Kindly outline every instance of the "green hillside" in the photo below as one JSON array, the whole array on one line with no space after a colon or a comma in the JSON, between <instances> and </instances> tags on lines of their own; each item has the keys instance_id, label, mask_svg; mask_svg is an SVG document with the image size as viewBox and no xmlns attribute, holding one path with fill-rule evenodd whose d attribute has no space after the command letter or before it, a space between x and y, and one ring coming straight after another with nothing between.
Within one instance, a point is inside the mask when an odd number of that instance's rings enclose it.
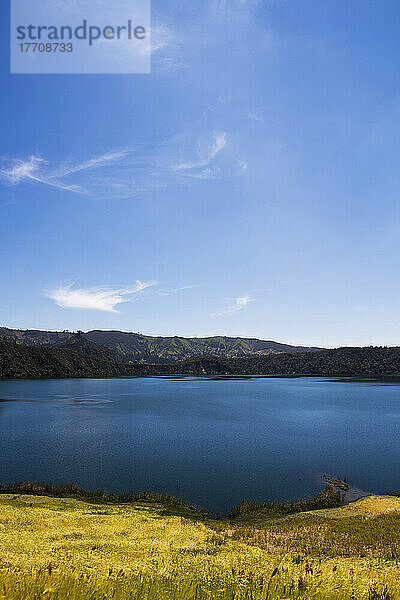
<instances>
[{"instance_id":1,"label":"green hillside","mask_svg":"<svg viewBox=\"0 0 400 600\"><path fill-rule=\"evenodd\" d=\"M177 375L289 375L332 376L362 376L366 377L395 376L400 375L400 348L369 347L365 348L342 348L315 352L274 354L265 356L234 358L223 358L205 357L165 364L155 364L116 362L117 358L109 349L92 342L79 335L58 346L33 347L8 341L0 338L0 377L107 377Z\"/></svg>"},{"instance_id":2,"label":"green hillside","mask_svg":"<svg viewBox=\"0 0 400 600\"><path fill-rule=\"evenodd\" d=\"M80 352L63 346L41 347L31 347L0 339L0 377L19 377L23 378L36 377L110 377L136 375L135 366L124 363L119 364L109 360L103 360L92 354L86 354L87 348L80 347ZM99 356L103 355L102 348ZM95 351L92 346L91 351Z\"/></svg>"},{"instance_id":3,"label":"green hillside","mask_svg":"<svg viewBox=\"0 0 400 600\"><path fill-rule=\"evenodd\" d=\"M199 356L212 356L230 358L235 357L265 355L283 352L302 352L316 349L278 343L273 341L245 338L232 338L221 336L203 338L165 337L153 337L135 333L129 333L117 331L100 331L96 330L81 334L86 339L108 348L119 356L119 361L166 364ZM59 332L50 332L34 330L22 330L10 329L3 327L0 331L0 336L21 344L32 346L52 346L67 342L73 334L67 331Z\"/></svg>"},{"instance_id":4,"label":"green hillside","mask_svg":"<svg viewBox=\"0 0 400 600\"><path fill-rule=\"evenodd\" d=\"M170 373L199 375L203 374L214 375L224 374L229 375L299 375L322 376L364 376L368 377L388 375L395 376L400 375L400 347L344 347L335 349L298 353L285 353L263 356L235 358L230 359L207 357L184 361L180 363L167 365L164 369Z\"/></svg>"},{"instance_id":5,"label":"green hillside","mask_svg":"<svg viewBox=\"0 0 400 600\"><path fill-rule=\"evenodd\" d=\"M173 510L162 502L152 503L137 500L123 503L85 502L74 499L7 494L0 496L0 594L3 599L24 600L47 598L58 600L104 600L112 598L119 600L295 600L396 600L400 598L400 534L399 499L375 496L341 508L326 509L281 517L271 517L244 524L236 520L215 521L196 515L189 517L178 507Z\"/></svg>"},{"instance_id":6,"label":"green hillside","mask_svg":"<svg viewBox=\"0 0 400 600\"><path fill-rule=\"evenodd\" d=\"M98 360L116 362L122 362L118 354L112 350L104 346L98 344L90 340L81 333L71 335L66 341L64 341L56 346L61 349L72 350L86 356L89 356Z\"/></svg>"},{"instance_id":7,"label":"green hillside","mask_svg":"<svg viewBox=\"0 0 400 600\"><path fill-rule=\"evenodd\" d=\"M0 337L4 337L19 344L25 344L31 346L56 345L68 340L72 333L67 331L60 332L36 330L25 330L11 329L4 327L0 327Z\"/></svg>"}]
</instances>

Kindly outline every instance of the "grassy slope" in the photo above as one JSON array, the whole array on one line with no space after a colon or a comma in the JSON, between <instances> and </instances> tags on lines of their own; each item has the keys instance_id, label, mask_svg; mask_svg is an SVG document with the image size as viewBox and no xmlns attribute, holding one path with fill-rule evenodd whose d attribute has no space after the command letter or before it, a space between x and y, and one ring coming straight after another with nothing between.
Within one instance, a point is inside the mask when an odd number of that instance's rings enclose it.
<instances>
[{"instance_id":1,"label":"grassy slope","mask_svg":"<svg viewBox=\"0 0 400 600\"><path fill-rule=\"evenodd\" d=\"M18 600L43 597L80 599L93 598L172 599L213 598L292 599L324 598L333 600L352 599L387 600L400 597L400 567L397 560L400 556L400 519L395 510L400 502L397 498L372 497L355 503L347 508L316 511L253 524L202 521L169 514L162 506L93 504L70 500L4 495L0 499L0 597Z\"/></svg>"}]
</instances>

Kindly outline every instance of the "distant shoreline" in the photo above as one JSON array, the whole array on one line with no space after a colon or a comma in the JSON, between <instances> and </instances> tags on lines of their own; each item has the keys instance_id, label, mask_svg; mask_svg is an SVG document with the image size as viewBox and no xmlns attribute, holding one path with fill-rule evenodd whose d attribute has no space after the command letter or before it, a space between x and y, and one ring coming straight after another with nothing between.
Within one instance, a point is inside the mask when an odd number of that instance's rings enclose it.
<instances>
[{"instance_id":1,"label":"distant shoreline","mask_svg":"<svg viewBox=\"0 0 400 600\"><path fill-rule=\"evenodd\" d=\"M377 375L369 376L365 375L331 374L288 374L284 373L278 374L269 374L249 373L227 374L221 373L217 374L187 373L163 373L159 374L113 375L115 376L105 375L59 376L0 376L0 382L5 381L42 381L78 379L95 380L102 379L106 380L153 379L151 378L181 379L190 378L214 380L243 380L255 378L272 379L290 379L307 378L314 379L321 378L333 382L346 380L364 382L384 382L389 383L391 379L395 385L400 384L400 374L388 375ZM5 401L11 401L0 397L0 402Z\"/></svg>"},{"instance_id":2,"label":"distant shoreline","mask_svg":"<svg viewBox=\"0 0 400 600\"><path fill-rule=\"evenodd\" d=\"M364 377L369 378L400 375L400 348L378 347L347 347L330 350L321 350L310 352L286 352L271 354L230 358L211 356L203 356L162 364L139 362L124 362L109 348L102 346L79 335L66 343L50 346L30 346L10 341L4 338L0 339L0 377L20 379L45 378L107 378L161 376L273 376L290 377L297 376L310 377Z\"/></svg>"},{"instance_id":3,"label":"distant shoreline","mask_svg":"<svg viewBox=\"0 0 400 600\"><path fill-rule=\"evenodd\" d=\"M170 510L176 510L183 511L193 516L223 519L229 518L236 519L245 514L246 518L259 512L270 513L276 516L282 516L324 508L338 508L357 498L354 497L347 499L343 489L343 482L324 475L320 482L324 489L311 498L303 498L293 501L286 501L278 502L266 500L262 502L249 500L243 500L233 507L224 515L217 517L204 508L197 505L183 501L171 495L148 492L135 492L117 493L100 490L88 491L73 484L57 485L50 483L28 481L4 484L0 482L0 496L11 495L34 496L38 498L48 497L54 499L62 500L66 498L81 501L110 504L139 503L158 504ZM356 497L360 498L369 494L364 494Z\"/></svg>"}]
</instances>

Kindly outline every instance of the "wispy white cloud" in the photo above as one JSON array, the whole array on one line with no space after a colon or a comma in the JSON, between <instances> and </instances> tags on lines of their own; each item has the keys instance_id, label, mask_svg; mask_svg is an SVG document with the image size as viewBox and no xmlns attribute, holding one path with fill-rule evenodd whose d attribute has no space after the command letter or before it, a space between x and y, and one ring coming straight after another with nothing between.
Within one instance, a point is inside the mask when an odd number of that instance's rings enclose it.
<instances>
[{"instance_id":1,"label":"wispy white cloud","mask_svg":"<svg viewBox=\"0 0 400 600\"><path fill-rule=\"evenodd\" d=\"M55 301L57 305L63 308L79 309L96 310L108 312L118 312L115 307L122 303L129 302L132 296L141 292L155 283L149 282L144 282L137 280L135 286L127 288L122 288L118 289L106 287L84 288L74 288L73 284L63 285L44 294L47 297Z\"/></svg>"},{"instance_id":2,"label":"wispy white cloud","mask_svg":"<svg viewBox=\"0 0 400 600\"><path fill-rule=\"evenodd\" d=\"M186 66L182 61L170 56L160 57L157 62L157 65L160 71L166 73L171 73L176 71Z\"/></svg>"},{"instance_id":3,"label":"wispy white cloud","mask_svg":"<svg viewBox=\"0 0 400 600\"><path fill-rule=\"evenodd\" d=\"M172 31L171 27L165 26L167 25L154 25L151 29L151 49L153 53L170 48L176 45L179 38L177 34Z\"/></svg>"},{"instance_id":4,"label":"wispy white cloud","mask_svg":"<svg viewBox=\"0 0 400 600\"><path fill-rule=\"evenodd\" d=\"M247 295L235 298L233 300L226 308L218 312L213 313L210 315L214 317L219 316L230 316L246 307L249 303L253 301L253 300L249 294Z\"/></svg>"},{"instance_id":5,"label":"wispy white cloud","mask_svg":"<svg viewBox=\"0 0 400 600\"><path fill-rule=\"evenodd\" d=\"M16 161L14 165L8 169L1 171L3 177L8 180L10 184L17 184L26 179L35 178L36 174L40 167L45 161L41 157L31 156L25 161Z\"/></svg>"},{"instance_id":6,"label":"wispy white cloud","mask_svg":"<svg viewBox=\"0 0 400 600\"><path fill-rule=\"evenodd\" d=\"M214 130L206 136L200 136L194 146L189 144L183 140L180 149L178 143L175 144L179 147L174 151L179 156L179 160L169 165L169 182L176 183L188 184L189 181L214 180L239 176L244 174L247 168L246 161L239 159L231 137L227 132Z\"/></svg>"},{"instance_id":7,"label":"wispy white cloud","mask_svg":"<svg viewBox=\"0 0 400 600\"><path fill-rule=\"evenodd\" d=\"M95 194L95 189L93 175L88 179L83 177L89 172L98 170L104 173L104 169L113 166L121 166L126 159L134 150L125 150L116 152L109 152L75 164L67 163L51 163L39 156L30 155L26 160L11 159L4 161L7 165L0 169L0 178L6 185L16 186L22 183L37 183L54 188L86 195ZM110 187L118 183L109 178ZM76 179L70 179L77 175L81 177L75 184Z\"/></svg>"},{"instance_id":8,"label":"wispy white cloud","mask_svg":"<svg viewBox=\"0 0 400 600\"><path fill-rule=\"evenodd\" d=\"M266 120L265 119L263 111L255 109L249 109L246 114L246 118L251 121L256 122L262 123Z\"/></svg>"},{"instance_id":9,"label":"wispy white cloud","mask_svg":"<svg viewBox=\"0 0 400 600\"><path fill-rule=\"evenodd\" d=\"M179 60L178 58L180 47L182 43L182 35L175 32L173 28L169 25L159 23L152 26L147 32L146 38L142 41L140 45L132 45L132 43L128 38L118 39L116 36L113 40L104 38L97 40L97 47L101 46L103 53L108 54L110 46L114 45L114 52L118 57L120 66L126 61L130 61L139 55L144 56L151 54L152 62L152 67L158 67L162 61L168 59L173 63L177 69Z\"/></svg>"},{"instance_id":10,"label":"wispy white cloud","mask_svg":"<svg viewBox=\"0 0 400 600\"><path fill-rule=\"evenodd\" d=\"M111 165L117 163L127 156L131 152L127 150L117 152L111 152L95 157L83 162L76 165L68 166L60 169L59 175L63 177L86 170L95 169L102 167Z\"/></svg>"},{"instance_id":11,"label":"wispy white cloud","mask_svg":"<svg viewBox=\"0 0 400 600\"><path fill-rule=\"evenodd\" d=\"M235 153L226 151L230 141L228 133L215 130L198 136L197 141L191 136L179 136L149 147L143 146L108 152L76 162L67 161L55 162L48 161L39 156L33 155L24 160L10 159L0 159L0 179L5 185L16 186L23 184L41 184L62 190L96 197L113 199L134 197L150 191L158 190L173 185L187 185L191 183L237 176L245 173L245 161L239 160Z\"/></svg>"},{"instance_id":12,"label":"wispy white cloud","mask_svg":"<svg viewBox=\"0 0 400 600\"><path fill-rule=\"evenodd\" d=\"M220 178L221 174L221 168L216 166L211 167L207 167L198 171L185 172L185 176L189 178L201 180L211 180Z\"/></svg>"},{"instance_id":13,"label":"wispy white cloud","mask_svg":"<svg viewBox=\"0 0 400 600\"><path fill-rule=\"evenodd\" d=\"M224 149L228 142L228 137L226 132L221 132L213 131L211 145L209 142L206 147L202 147L199 143L197 153L197 157L194 161L188 162L183 162L172 166L176 170L192 170L208 166L215 157Z\"/></svg>"},{"instance_id":14,"label":"wispy white cloud","mask_svg":"<svg viewBox=\"0 0 400 600\"><path fill-rule=\"evenodd\" d=\"M159 296L171 296L176 294L182 291L184 291L196 288L199 285L195 284L193 285L183 286L169 290L160 290L158 293Z\"/></svg>"},{"instance_id":15,"label":"wispy white cloud","mask_svg":"<svg viewBox=\"0 0 400 600\"><path fill-rule=\"evenodd\" d=\"M67 191L84 194L90 194L90 191L81 185L68 182L68 177L78 173L112 166L118 164L133 151L125 149L124 151L110 152L97 156L76 164L51 164L39 156L30 156L25 160L10 160L8 168L0 169L0 177L4 182L14 186L26 182L35 182L62 190Z\"/></svg>"},{"instance_id":16,"label":"wispy white cloud","mask_svg":"<svg viewBox=\"0 0 400 600\"><path fill-rule=\"evenodd\" d=\"M84 193L84 191L79 185L68 185L50 176L46 173L48 163L40 157L32 155L25 160L14 160L8 169L0 169L0 177L10 185L17 185L23 182L34 182L46 185L63 190L79 193Z\"/></svg>"}]
</instances>

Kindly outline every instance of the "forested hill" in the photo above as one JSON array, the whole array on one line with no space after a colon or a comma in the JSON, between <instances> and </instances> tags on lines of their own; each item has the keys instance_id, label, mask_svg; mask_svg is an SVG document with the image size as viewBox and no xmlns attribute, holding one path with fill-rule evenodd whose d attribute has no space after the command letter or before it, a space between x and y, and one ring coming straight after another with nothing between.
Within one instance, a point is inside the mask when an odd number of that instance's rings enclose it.
<instances>
[{"instance_id":1,"label":"forested hill","mask_svg":"<svg viewBox=\"0 0 400 600\"><path fill-rule=\"evenodd\" d=\"M3 338L0 342L0 377L18 377L22 378L39 377L108 377L129 376L137 374L134 365L103 360L87 353L82 353L62 346L42 347L32 347L10 342Z\"/></svg>"},{"instance_id":2,"label":"forested hill","mask_svg":"<svg viewBox=\"0 0 400 600\"><path fill-rule=\"evenodd\" d=\"M135 333L96 330L81 334L84 338L107 348L116 353L119 361L167 364L200 356L215 356L229 358L245 356L253 356L266 355L284 352L304 352L318 349L299 346L293 346L272 341L268 341L250 338L236 338L221 336L203 338L165 337L154 337ZM0 327L0 336L5 337L11 341L31 346L52 346L67 343L74 334L68 331L54 332L35 330L19 330Z\"/></svg>"},{"instance_id":3,"label":"forested hill","mask_svg":"<svg viewBox=\"0 0 400 600\"><path fill-rule=\"evenodd\" d=\"M106 350L89 342L80 343L79 339L74 340L74 350L63 345L48 347L32 347L18 344L2 338L0 342L0 377L114 377L180 374L185 375L283 375L342 376L365 376L400 375L400 348L371 347L363 348L343 348L314 352L281 354L257 357L231 358L202 357L170 364L131 364L96 358L96 350L102 358Z\"/></svg>"},{"instance_id":4,"label":"forested hill","mask_svg":"<svg viewBox=\"0 0 400 600\"><path fill-rule=\"evenodd\" d=\"M112 350L104 346L98 344L90 340L82 333L78 333L70 336L67 340L55 347L62 349L68 349L102 361L122 362L118 354Z\"/></svg>"},{"instance_id":5,"label":"forested hill","mask_svg":"<svg viewBox=\"0 0 400 600\"><path fill-rule=\"evenodd\" d=\"M250 357L227 359L210 357L191 360L167 366L168 373L217 375L221 374L234 375L249 375L253 374L266 375L299 375L322 376L363 376L400 375L400 347L344 347L342 348L303 353L287 353L258 357Z\"/></svg>"}]
</instances>

